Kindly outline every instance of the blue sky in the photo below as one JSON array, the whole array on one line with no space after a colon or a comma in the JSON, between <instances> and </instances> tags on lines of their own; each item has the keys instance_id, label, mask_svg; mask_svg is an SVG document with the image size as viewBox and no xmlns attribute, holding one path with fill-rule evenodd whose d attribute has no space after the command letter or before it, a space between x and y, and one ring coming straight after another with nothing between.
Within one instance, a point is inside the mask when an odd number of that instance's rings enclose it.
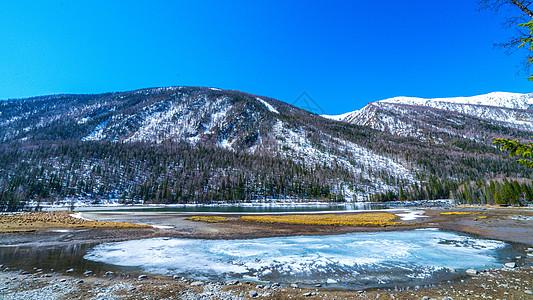
<instances>
[{"instance_id":1,"label":"blue sky","mask_svg":"<svg viewBox=\"0 0 533 300\"><path fill-rule=\"evenodd\" d=\"M508 56L504 50L494 48L493 43L506 41L514 32L501 26L506 14L515 14L511 9L496 15L489 11L477 11L477 0L471 0L293 1L262 0L246 1L133 1L58 1L52 0L40 1L0 1L0 99L16 98L59 93L96 93L175 85L206 86L245 91L293 103L302 92L307 92L327 114L338 114L360 108L369 102L397 96L437 97L468 96L496 91L531 93L533 84L526 80L526 74L518 74L524 56L519 53Z\"/></svg>"}]
</instances>

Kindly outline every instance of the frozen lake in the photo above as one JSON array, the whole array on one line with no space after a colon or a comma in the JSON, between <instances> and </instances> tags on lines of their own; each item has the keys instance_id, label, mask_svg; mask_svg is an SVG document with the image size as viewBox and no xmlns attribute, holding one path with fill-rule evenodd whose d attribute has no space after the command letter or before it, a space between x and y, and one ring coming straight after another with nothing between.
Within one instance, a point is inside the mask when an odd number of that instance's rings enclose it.
<instances>
[{"instance_id":1,"label":"frozen lake","mask_svg":"<svg viewBox=\"0 0 533 300\"><path fill-rule=\"evenodd\" d=\"M475 238L467 235L434 229L424 229L408 231L364 233L322 236L301 236L232 240L211 240L164 238L159 238L100 244L89 250L84 258L88 260L118 266L139 268L147 272L168 275L178 275L197 279L218 280L239 279L288 283L297 282L305 284L323 284L361 288L403 285L420 285L461 277L467 268L486 269L493 267L499 267L504 263L512 260L517 254L509 244L499 241Z\"/></svg>"}]
</instances>

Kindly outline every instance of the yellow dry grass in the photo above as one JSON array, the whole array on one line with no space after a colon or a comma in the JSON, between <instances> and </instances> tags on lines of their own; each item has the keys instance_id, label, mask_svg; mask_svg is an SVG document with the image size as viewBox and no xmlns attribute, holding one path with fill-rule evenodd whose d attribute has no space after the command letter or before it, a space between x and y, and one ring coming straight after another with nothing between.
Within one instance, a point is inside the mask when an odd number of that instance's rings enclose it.
<instances>
[{"instance_id":1,"label":"yellow dry grass","mask_svg":"<svg viewBox=\"0 0 533 300\"><path fill-rule=\"evenodd\" d=\"M384 226L407 225L409 224L394 221L398 219L396 215L388 213L363 213L354 215L344 214L308 214L286 215L257 215L243 216L236 219L219 216L192 216L186 219L188 220L212 223L216 223L241 220L249 222L270 223L300 224L315 225L357 226Z\"/></svg>"},{"instance_id":2,"label":"yellow dry grass","mask_svg":"<svg viewBox=\"0 0 533 300\"><path fill-rule=\"evenodd\" d=\"M247 216L242 216L241 219L245 221L268 223L282 223L297 224L320 225L354 226L393 226L405 223L394 222L398 217L393 214L387 213L363 213L361 214L311 214L283 215L269 215Z\"/></svg>"},{"instance_id":3,"label":"yellow dry grass","mask_svg":"<svg viewBox=\"0 0 533 300\"><path fill-rule=\"evenodd\" d=\"M226 217L216 216L193 216L185 219L189 220L205 222L212 223L226 222L232 220L232 219Z\"/></svg>"},{"instance_id":4,"label":"yellow dry grass","mask_svg":"<svg viewBox=\"0 0 533 300\"><path fill-rule=\"evenodd\" d=\"M519 206L509 206L489 205L477 205L466 204L462 205L459 205L456 207L461 208L474 208L479 209L479 208L498 209L505 209L509 210L518 209L522 210L525 209L532 209L533 211L533 207Z\"/></svg>"},{"instance_id":5,"label":"yellow dry grass","mask_svg":"<svg viewBox=\"0 0 533 300\"><path fill-rule=\"evenodd\" d=\"M151 226L131 223L96 221L90 221L72 217L68 211L58 211L54 212L34 212L7 214L0 214L0 233L17 232L30 232L38 229L53 228L151 228Z\"/></svg>"},{"instance_id":6,"label":"yellow dry grass","mask_svg":"<svg viewBox=\"0 0 533 300\"><path fill-rule=\"evenodd\" d=\"M465 215L472 214L475 212L442 212L441 215Z\"/></svg>"}]
</instances>

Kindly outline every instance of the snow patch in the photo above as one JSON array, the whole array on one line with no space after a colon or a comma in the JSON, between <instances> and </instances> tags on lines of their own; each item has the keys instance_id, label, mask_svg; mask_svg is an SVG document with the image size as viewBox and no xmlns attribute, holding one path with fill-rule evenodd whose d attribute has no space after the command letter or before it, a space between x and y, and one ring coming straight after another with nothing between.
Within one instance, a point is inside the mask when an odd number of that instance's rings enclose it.
<instances>
[{"instance_id":1,"label":"snow patch","mask_svg":"<svg viewBox=\"0 0 533 300\"><path fill-rule=\"evenodd\" d=\"M97 141L102 140L107 137L106 136L104 133L104 131L105 127L108 122L109 121L105 121L101 123L95 128L95 130L85 137L81 139L83 140L81 141Z\"/></svg>"},{"instance_id":2,"label":"snow patch","mask_svg":"<svg viewBox=\"0 0 533 300\"><path fill-rule=\"evenodd\" d=\"M274 113L279 114L279 111L272 106L272 105L268 103L264 100L260 98L257 97L256 99L262 103L268 110Z\"/></svg>"},{"instance_id":3,"label":"snow patch","mask_svg":"<svg viewBox=\"0 0 533 300\"><path fill-rule=\"evenodd\" d=\"M337 115L321 115L321 117L328 119L334 120L337 121L342 121L348 116L354 112L348 112L343 114Z\"/></svg>"},{"instance_id":4,"label":"snow patch","mask_svg":"<svg viewBox=\"0 0 533 300\"><path fill-rule=\"evenodd\" d=\"M70 216L76 218L89 221L93 221L89 219L83 217L81 212L75 212L77 213L70 214Z\"/></svg>"},{"instance_id":5,"label":"snow patch","mask_svg":"<svg viewBox=\"0 0 533 300\"><path fill-rule=\"evenodd\" d=\"M223 140L217 143L217 147L218 146L225 149L230 150L234 150L232 146L233 145L233 141L231 142L230 143L227 139L223 139Z\"/></svg>"},{"instance_id":6,"label":"snow patch","mask_svg":"<svg viewBox=\"0 0 533 300\"><path fill-rule=\"evenodd\" d=\"M149 225L153 227L153 228L162 229L173 229L174 227L175 226L167 225Z\"/></svg>"},{"instance_id":7,"label":"snow patch","mask_svg":"<svg viewBox=\"0 0 533 300\"><path fill-rule=\"evenodd\" d=\"M425 211L421 210L406 210L405 213L401 213L395 214L401 218L401 220L406 221L410 221L415 220L419 218L424 218L429 216L424 216Z\"/></svg>"}]
</instances>

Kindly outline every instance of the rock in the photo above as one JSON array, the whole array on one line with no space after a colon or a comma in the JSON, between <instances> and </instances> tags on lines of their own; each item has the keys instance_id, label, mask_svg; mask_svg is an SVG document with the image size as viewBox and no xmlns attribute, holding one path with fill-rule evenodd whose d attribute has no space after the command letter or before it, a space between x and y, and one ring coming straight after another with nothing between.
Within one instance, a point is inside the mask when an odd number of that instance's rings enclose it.
<instances>
[{"instance_id":1,"label":"rock","mask_svg":"<svg viewBox=\"0 0 533 300\"><path fill-rule=\"evenodd\" d=\"M258 295L257 291L253 290L249 291L249 296L252 297L257 297Z\"/></svg>"},{"instance_id":2,"label":"rock","mask_svg":"<svg viewBox=\"0 0 533 300\"><path fill-rule=\"evenodd\" d=\"M226 281L225 284L228 285L236 285L240 282L237 280L228 280L230 281Z\"/></svg>"},{"instance_id":3,"label":"rock","mask_svg":"<svg viewBox=\"0 0 533 300\"><path fill-rule=\"evenodd\" d=\"M265 287L262 285L257 285L256 288L258 289L262 289Z\"/></svg>"},{"instance_id":4,"label":"rock","mask_svg":"<svg viewBox=\"0 0 533 300\"><path fill-rule=\"evenodd\" d=\"M88 270L84 272L84 276L85 274L86 276L92 274L92 273L93 272Z\"/></svg>"},{"instance_id":5,"label":"rock","mask_svg":"<svg viewBox=\"0 0 533 300\"><path fill-rule=\"evenodd\" d=\"M511 262L503 264L506 265L504 266L510 268L514 268L516 267L516 263L514 262Z\"/></svg>"},{"instance_id":6,"label":"rock","mask_svg":"<svg viewBox=\"0 0 533 300\"><path fill-rule=\"evenodd\" d=\"M533 252L533 248L528 248L527 247L526 252ZM0 264L0 269L2 267Z\"/></svg>"},{"instance_id":7,"label":"rock","mask_svg":"<svg viewBox=\"0 0 533 300\"><path fill-rule=\"evenodd\" d=\"M52 277L52 275L50 274L44 274L43 277Z\"/></svg>"},{"instance_id":8,"label":"rock","mask_svg":"<svg viewBox=\"0 0 533 300\"><path fill-rule=\"evenodd\" d=\"M70 273L74 272L74 269L72 268L67 270L66 269L66 273Z\"/></svg>"},{"instance_id":9,"label":"rock","mask_svg":"<svg viewBox=\"0 0 533 300\"><path fill-rule=\"evenodd\" d=\"M264 297L268 297L267 298L271 297L272 293L268 292L265 293L261 295Z\"/></svg>"},{"instance_id":10,"label":"rock","mask_svg":"<svg viewBox=\"0 0 533 300\"><path fill-rule=\"evenodd\" d=\"M76 284L80 284L84 282L83 280L80 280L76 281Z\"/></svg>"},{"instance_id":11,"label":"rock","mask_svg":"<svg viewBox=\"0 0 533 300\"><path fill-rule=\"evenodd\" d=\"M302 296L307 297L309 297L313 295L313 293L311 292L306 293L302 294Z\"/></svg>"},{"instance_id":12,"label":"rock","mask_svg":"<svg viewBox=\"0 0 533 300\"><path fill-rule=\"evenodd\" d=\"M289 285L294 288L298 288L299 286L297 284L293 283Z\"/></svg>"},{"instance_id":13,"label":"rock","mask_svg":"<svg viewBox=\"0 0 533 300\"><path fill-rule=\"evenodd\" d=\"M478 274L477 270L473 269L468 269L467 271L466 269L466 274L471 275L476 275Z\"/></svg>"},{"instance_id":14,"label":"rock","mask_svg":"<svg viewBox=\"0 0 533 300\"><path fill-rule=\"evenodd\" d=\"M279 283L273 283L272 285L273 289L275 287L279 287L282 285Z\"/></svg>"},{"instance_id":15,"label":"rock","mask_svg":"<svg viewBox=\"0 0 533 300\"><path fill-rule=\"evenodd\" d=\"M202 286L206 283L200 281L196 281L194 282L193 282L189 285L194 286Z\"/></svg>"},{"instance_id":16,"label":"rock","mask_svg":"<svg viewBox=\"0 0 533 300\"><path fill-rule=\"evenodd\" d=\"M315 287L322 287L322 284L315 284Z\"/></svg>"},{"instance_id":17,"label":"rock","mask_svg":"<svg viewBox=\"0 0 533 300\"><path fill-rule=\"evenodd\" d=\"M524 293L528 294L533 295L533 291L529 290L525 290Z\"/></svg>"},{"instance_id":18,"label":"rock","mask_svg":"<svg viewBox=\"0 0 533 300\"><path fill-rule=\"evenodd\" d=\"M37 269L36 272L42 272L44 270L42 269Z\"/></svg>"},{"instance_id":19,"label":"rock","mask_svg":"<svg viewBox=\"0 0 533 300\"><path fill-rule=\"evenodd\" d=\"M63 279L60 280L60 282L66 282L67 280L63 278Z\"/></svg>"},{"instance_id":20,"label":"rock","mask_svg":"<svg viewBox=\"0 0 533 300\"><path fill-rule=\"evenodd\" d=\"M424 300L429 300L431 299L427 296L425 296L421 299Z\"/></svg>"},{"instance_id":21,"label":"rock","mask_svg":"<svg viewBox=\"0 0 533 300\"><path fill-rule=\"evenodd\" d=\"M527 256L532 257L533 257L533 253L527 253ZM7 268L6 269L7 271Z\"/></svg>"},{"instance_id":22,"label":"rock","mask_svg":"<svg viewBox=\"0 0 533 300\"><path fill-rule=\"evenodd\" d=\"M29 272L25 271L24 271L20 274L22 275L26 275L31 274Z\"/></svg>"},{"instance_id":23,"label":"rock","mask_svg":"<svg viewBox=\"0 0 533 300\"><path fill-rule=\"evenodd\" d=\"M147 275L146 275L142 274L144 275L139 275L138 278L138 280L141 280L147 278Z\"/></svg>"},{"instance_id":24,"label":"rock","mask_svg":"<svg viewBox=\"0 0 533 300\"><path fill-rule=\"evenodd\" d=\"M109 276L114 275L114 272L110 271L107 271L105 274L105 276Z\"/></svg>"},{"instance_id":25,"label":"rock","mask_svg":"<svg viewBox=\"0 0 533 300\"><path fill-rule=\"evenodd\" d=\"M176 280L180 279L180 276L176 275L175 276L174 274L172 278Z\"/></svg>"},{"instance_id":26,"label":"rock","mask_svg":"<svg viewBox=\"0 0 533 300\"><path fill-rule=\"evenodd\" d=\"M97 281L93 283L95 284L93 285L97 286L101 286L101 283Z\"/></svg>"}]
</instances>

